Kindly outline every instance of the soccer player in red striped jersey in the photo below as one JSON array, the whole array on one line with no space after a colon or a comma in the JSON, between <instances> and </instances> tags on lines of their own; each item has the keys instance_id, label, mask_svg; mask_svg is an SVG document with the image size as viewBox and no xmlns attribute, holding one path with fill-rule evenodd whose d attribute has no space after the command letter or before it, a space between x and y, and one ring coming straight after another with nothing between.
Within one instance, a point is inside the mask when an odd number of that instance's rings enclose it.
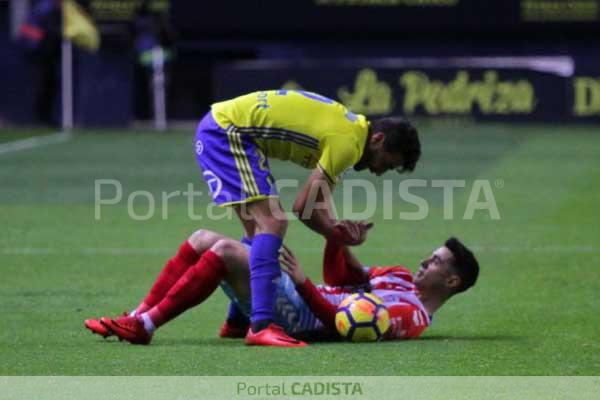
<instances>
[{"instance_id":1,"label":"soccer player in red striped jersey","mask_svg":"<svg viewBox=\"0 0 600 400\"><path fill-rule=\"evenodd\" d=\"M422 261L420 267L415 274L405 267L400 265L388 267L364 267L348 248L330 240L326 245L323 267L324 278L326 285L315 286L305 275L297 259L289 249L283 249L281 263L296 286L297 290L312 312L329 331L335 331L335 315L337 306L345 298L359 289L367 290L381 298L389 311L391 326L383 338L388 340L417 338L431 323L433 314L449 299L456 294L463 292L475 284L479 273L479 266L474 254L457 239L452 236L442 246L434 250L431 255Z\"/></svg>"},{"instance_id":2,"label":"soccer player in red striped jersey","mask_svg":"<svg viewBox=\"0 0 600 400\"><path fill-rule=\"evenodd\" d=\"M284 247L281 253L281 262L286 272L277 282L276 319L288 335L317 338L336 336L335 315L337 306L344 298L359 290L367 290L382 298L390 313L391 325L384 339L408 339L417 337L431 324L431 317L450 297L471 287L476 282L479 266L473 254L455 238L450 238L421 263L421 267L414 275L403 266L365 268L348 249L334 240L327 240L323 265L325 285L315 286L305 275L298 261L291 251ZM249 250L247 245L213 232L202 230L193 234L181 247L177 255L168 262L163 273L177 263L180 277L171 280L170 287L154 285L136 312L128 316L87 320L84 325L93 332L106 336L114 334L134 344L149 344L155 330L188 309L200 304L220 285L227 295L247 318L236 320L226 320L220 332L221 337L244 337L249 326L250 304L250 289L248 260ZM336 226L342 236L354 229L357 234L366 234L367 226L348 222ZM292 348L298 343L290 343Z\"/></svg>"}]
</instances>

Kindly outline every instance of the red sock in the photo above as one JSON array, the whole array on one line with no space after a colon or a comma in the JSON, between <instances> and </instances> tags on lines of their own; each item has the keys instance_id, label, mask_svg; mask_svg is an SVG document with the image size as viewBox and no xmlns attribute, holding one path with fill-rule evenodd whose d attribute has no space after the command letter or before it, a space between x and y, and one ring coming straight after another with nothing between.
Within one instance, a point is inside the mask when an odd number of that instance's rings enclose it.
<instances>
[{"instance_id":1,"label":"red sock","mask_svg":"<svg viewBox=\"0 0 600 400\"><path fill-rule=\"evenodd\" d=\"M188 269L197 262L200 256L186 240L180 247L176 255L172 258L168 260L146 297L136 310L136 314L140 314L148 310L160 302L171 288Z\"/></svg>"},{"instance_id":2,"label":"red sock","mask_svg":"<svg viewBox=\"0 0 600 400\"><path fill-rule=\"evenodd\" d=\"M162 325L188 309L193 307L204 301L218 286L220 282L227 274L227 269L222 259L216 254L210 250L207 250L193 267L189 268L186 272L168 292L164 298L154 307L147 312L156 327Z\"/></svg>"}]
</instances>

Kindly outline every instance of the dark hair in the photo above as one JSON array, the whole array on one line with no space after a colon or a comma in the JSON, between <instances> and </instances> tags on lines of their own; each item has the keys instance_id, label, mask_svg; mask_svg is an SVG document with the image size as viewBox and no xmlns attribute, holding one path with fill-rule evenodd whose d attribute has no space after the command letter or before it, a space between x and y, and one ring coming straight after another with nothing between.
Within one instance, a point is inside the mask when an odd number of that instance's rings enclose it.
<instances>
[{"instance_id":1,"label":"dark hair","mask_svg":"<svg viewBox=\"0 0 600 400\"><path fill-rule=\"evenodd\" d=\"M421 154L421 147L417 130L406 118L400 117L388 117L371 121L371 132L382 132L385 136L384 146L386 151L396 154L401 153L403 162L399 172L409 171L413 171Z\"/></svg>"},{"instance_id":2,"label":"dark hair","mask_svg":"<svg viewBox=\"0 0 600 400\"><path fill-rule=\"evenodd\" d=\"M454 257L453 267L461 280L460 286L456 289L455 293L459 293L465 291L475 284L479 273L479 264L472 252L455 237L451 237L445 242L445 246L451 251Z\"/></svg>"}]
</instances>

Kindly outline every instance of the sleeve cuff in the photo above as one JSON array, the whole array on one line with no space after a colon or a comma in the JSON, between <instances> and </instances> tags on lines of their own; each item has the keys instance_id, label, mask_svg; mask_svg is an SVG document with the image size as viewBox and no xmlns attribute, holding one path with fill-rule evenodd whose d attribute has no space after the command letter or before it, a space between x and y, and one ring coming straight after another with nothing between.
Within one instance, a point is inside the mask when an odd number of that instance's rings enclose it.
<instances>
[{"instance_id":1,"label":"sleeve cuff","mask_svg":"<svg viewBox=\"0 0 600 400\"><path fill-rule=\"evenodd\" d=\"M330 184L335 185L337 180L334 176L333 178L319 162L317 165L317 167L325 176L326 177Z\"/></svg>"}]
</instances>

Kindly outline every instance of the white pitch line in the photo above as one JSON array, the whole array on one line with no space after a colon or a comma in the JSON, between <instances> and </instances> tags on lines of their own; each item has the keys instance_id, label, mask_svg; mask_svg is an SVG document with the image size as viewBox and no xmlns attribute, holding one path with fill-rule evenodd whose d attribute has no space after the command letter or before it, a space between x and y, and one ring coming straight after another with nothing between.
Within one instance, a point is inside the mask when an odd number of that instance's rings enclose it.
<instances>
[{"instance_id":1,"label":"white pitch line","mask_svg":"<svg viewBox=\"0 0 600 400\"><path fill-rule=\"evenodd\" d=\"M72 134L68 132L60 132L47 135L37 136L29 138L0 144L0 155L15 152L26 150L38 147L66 142L72 138Z\"/></svg>"},{"instance_id":2,"label":"white pitch line","mask_svg":"<svg viewBox=\"0 0 600 400\"><path fill-rule=\"evenodd\" d=\"M168 248L114 248L110 247L104 248L92 248L86 247L74 249L45 248L43 247L15 247L13 248L4 248L0 249L0 253L7 255L141 255L146 254L150 255L167 254L176 250Z\"/></svg>"},{"instance_id":3,"label":"white pitch line","mask_svg":"<svg viewBox=\"0 0 600 400\"><path fill-rule=\"evenodd\" d=\"M8 247L6 248L0 248L0 254L9 255L115 255L119 256L134 255L168 255L175 251L175 248L159 247L144 248L98 247L85 247L74 249L66 249L43 247ZM544 246L485 246L475 245L470 247L475 253L503 253L526 252L556 254L595 254L600 253L600 247L592 246L554 246L550 245ZM379 248L366 246L357 251L364 253L377 253L386 252L402 254L403 253L415 253L424 254L433 250L432 246L403 246ZM322 253L323 247L306 247L301 251L310 253Z\"/></svg>"}]
</instances>

